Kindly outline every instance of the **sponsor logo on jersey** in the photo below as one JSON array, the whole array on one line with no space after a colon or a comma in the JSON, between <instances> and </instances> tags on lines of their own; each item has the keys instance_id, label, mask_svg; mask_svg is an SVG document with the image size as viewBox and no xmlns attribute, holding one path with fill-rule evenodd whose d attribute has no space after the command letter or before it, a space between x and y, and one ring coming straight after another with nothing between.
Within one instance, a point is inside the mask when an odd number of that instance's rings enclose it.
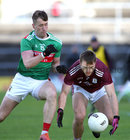
<instances>
[{"instance_id":1,"label":"sponsor logo on jersey","mask_svg":"<svg viewBox=\"0 0 130 140\"><path fill-rule=\"evenodd\" d=\"M92 84L90 82L87 81L83 83L87 85L87 86L91 86Z\"/></svg>"},{"instance_id":2,"label":"sponsor logo on jersey","mask_svg":"<svg viewBox=\"0 0 130 140\"><path fill-rule=\"evenodd\" d=\"M82 77L78 77L77 80L82 80L84 78Z\"/></svg>"},{"instance_id":3,"label":"sponsor logo on jersey","mask_svg":"<svg viewBox=\"0 0 130 140\"><path fill-rule=\"evenodd\" d=\"M52 62L54 58L55 54L50 54L50 55L45 57L41 62ZM42 52L36 51L32 51L34 52L34 56L41 55Z\"/></svg>"}]
</instances>

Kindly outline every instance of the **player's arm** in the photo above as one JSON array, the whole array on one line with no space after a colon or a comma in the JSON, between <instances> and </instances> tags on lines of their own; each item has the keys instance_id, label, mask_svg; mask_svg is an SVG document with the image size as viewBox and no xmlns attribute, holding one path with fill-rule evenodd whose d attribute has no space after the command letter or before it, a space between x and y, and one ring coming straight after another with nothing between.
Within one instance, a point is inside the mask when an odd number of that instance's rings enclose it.
<instances>
[{"instance_id":1,"label":"player's arm","mask_svg":"<svg viewBox=\"0 0 130 140\"><path fill-rule=\"evenodd\" d=\"M62 123L63 115L63 111L65 107L68 93L70 92L71 86L72 85L68 85L64 83L62 87L62 90L60 95L59 96L58 101L58 105L59 107L57 112L58 114L57 119L57 123L58 127L62 127L63 126Z\"/></svg>"},{"instance_id":2,"label":"player's arm","mask_svg":"<svg viewBox=\"0 0 130 140\"><path fill-rule=\"evenodd\" d=\"M52 64L52 68L53 72L58 72L59 73L66 74L67 70L67 67L64 65L60 65L60 57L56 57L56 59L55 57Z\"/></svg>"},{"instance_id":3,"label":"player's arm","mask_svg":"<svg viewBox=\"0 0 130 140\"><path fill-rule=\"evenodd\" d=\"M105 85L105 88L109 98L111 105L113 113L113 115L118 115L119 111L118 113L118 102L117 97L115 91L114 84L112 83L108 85Z\"/></svg>"},{"instance_id":4,"label":"player's arm","mask_svg":"<svg viewBox=\"0 0 130 140\"><path fill-rule=\"evenodd\" d=\"M109 98L111 106L113 113L113 115L118 115L118 103L117 96L116 95L114 86L111 76L109 69L104 65L102 65L102 66L104 70L104 75L102 79L102 80L104 84L105 89Z\"/></svg>"},{"instance_id":5,"label":"player's arm","mask_svg":"<svg viewBox=\"0 0 130 140\"><path fill-rule=\"evenodd\" d=\"M21 53L23 60L23 62L26 68L31 68L35 66L42 60L44 59L42 58L46 58L44 57L48 56L53 52L57 52L57 51L54 46L55 45L48 45L45 51L41 52L41 55L35 56L34 55L33 51L31 50L24 51Z\"/></svg>"},{"instance_id":6,"label":"player's arm","mask_svg":"<svg viewBox=\"0 0 130 140\"><path fill-rule=\"evenodd\" d=\"M118 102L114 87L114 84L112 83L110 84L105 86L106 91L108 95L112 109L114 117L113 118L112 127L113 127L110 131L110 135L114 134L114 133L118 127L118 122L120 119L119 113L118 110Z\"/></svg>"},{"instance_id":7,"label":"player's arm","mask_svg":"<svg viewBox=\"0 0 130 140\"><path fill-rule=\"evenodd\" d=\"M62 89L61 93L58 98L58 104L59 108L63 109L64 110L66 103L67 96L70 91L71 87L71 85L68 85L64 83L62 87Z\"/></svg>"},{"instance_id":8,"label":"player's arm","mask_svg":"<svg viewBox=\"0 0 130 140\"><path fill-rule=\"evenodd\" d=\"M25 66L27 69L31 68L35 66L42 60L43 60L43 57L41 55L35 56L34 55L33 51L31 50L26 50L28 51L24 51L21 53L23 60L23 62Z\"/></svg>"},{"instance_id":9,"label":"player's arm","mask_svg":"<svg viewBox=\"0 0 130 140\"><path fill-rule=\"evenodd\" d=\"M52 68L53 72L56 72L56 67L60 65L60 57L55 57L52 63Z\"/></svg>"}]
</instances>

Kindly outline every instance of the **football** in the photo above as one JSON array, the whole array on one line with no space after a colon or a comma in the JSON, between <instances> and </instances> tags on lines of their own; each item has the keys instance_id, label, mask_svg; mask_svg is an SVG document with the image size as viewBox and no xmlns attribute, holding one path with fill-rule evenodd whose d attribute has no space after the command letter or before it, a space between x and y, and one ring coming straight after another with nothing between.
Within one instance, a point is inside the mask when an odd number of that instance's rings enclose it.
<instances>
[{"instance_id":1,"label":"football","mask_svg":"<svg viewBox=\"0 0 130 140\"><path fill-rule=\"evenodd\" d=\"M105 130L108 126L108 119L105 114L104 114L100 112L96 112L98 113L94 113L91 115L90 116L88 119L88 125L90 130L94 132L101 132Z\"/></svg>"}]
</instances>

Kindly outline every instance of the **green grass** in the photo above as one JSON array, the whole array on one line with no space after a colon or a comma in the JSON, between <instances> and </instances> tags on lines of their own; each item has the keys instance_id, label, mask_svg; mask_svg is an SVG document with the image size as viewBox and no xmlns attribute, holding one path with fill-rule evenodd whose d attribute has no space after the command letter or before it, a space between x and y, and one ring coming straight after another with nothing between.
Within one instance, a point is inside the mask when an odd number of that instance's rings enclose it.
<instances>
[{"instance_id":1,"label":"green grass","mask_svg":"<svg viewBox=\"0 0 130 140\"><path fill-rule=\"evenodd\" d=\"M0 140L39 140L39 138L42 128L42 114L43 106L44 102L40 101L37 101L30 96L29 95L26 99L17 106L6 120L0 124ZM130 117L130 103L127 99L123 99L120 103L119 107L121 119L119 125L119 127L113 136L109 136L109 131L111 128L111 126L108 127L106 131L102 132L100 140L110 140L108 139L115 140L129 140L130 138L130 121L129 123ZM71 95L69 95L67 100L67 104L65 109L64 112L64 118L63 123L64 127L62 128L58 128L56 122L57 112L55 115L52 125L50 129L50 136L51 140L73 140L72 127L73 118L73 114L71 100ZM95 140L91 132L88 128L87 123L87 116L86 119L84 123L84 132L82 140ZM1 101L4 95L4 93L0 93L0 101ZM88 106L88 110L87 113L89 113L90 108Z\"/></svg>"}]
</instances>

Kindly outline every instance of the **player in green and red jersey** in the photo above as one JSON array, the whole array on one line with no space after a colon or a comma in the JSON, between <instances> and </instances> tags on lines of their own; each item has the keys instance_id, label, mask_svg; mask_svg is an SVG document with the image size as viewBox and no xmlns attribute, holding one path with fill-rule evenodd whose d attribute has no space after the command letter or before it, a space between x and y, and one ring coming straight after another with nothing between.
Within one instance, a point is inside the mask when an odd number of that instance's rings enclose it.
<instances>
[{"instance_id":1,"label":"player in green and red jersey","mask_svg":"<svg viewBox=\"0 0 130 140\"><path fill-rule=\"evenodd\" d=\"M7 92L1 104L0 109L0 122L2 122L11 112L15 107L17 105L30 93L32 96L38 100L46 100L43 111L44 116L43 123L43 129L40 138L40 140L50 140L48 133L52 121L56 110L56 102L57 96L56 89L52 82L49 80L49 72L52 67L53 71L57 71L61 73L65 73L66 72L66 68L62 65L60 65L60 57L61 53L62 43L59 39L52 35L51 33L47 32L48 28L48 17L45 11L36 10L38 11L35 11L32 17L33 23L32 25L34 29L31 33L24 37L21 41L21 56L20 61L18 67L18 71L13 80L8 91Z\"/></svg>"}]
</instances>

